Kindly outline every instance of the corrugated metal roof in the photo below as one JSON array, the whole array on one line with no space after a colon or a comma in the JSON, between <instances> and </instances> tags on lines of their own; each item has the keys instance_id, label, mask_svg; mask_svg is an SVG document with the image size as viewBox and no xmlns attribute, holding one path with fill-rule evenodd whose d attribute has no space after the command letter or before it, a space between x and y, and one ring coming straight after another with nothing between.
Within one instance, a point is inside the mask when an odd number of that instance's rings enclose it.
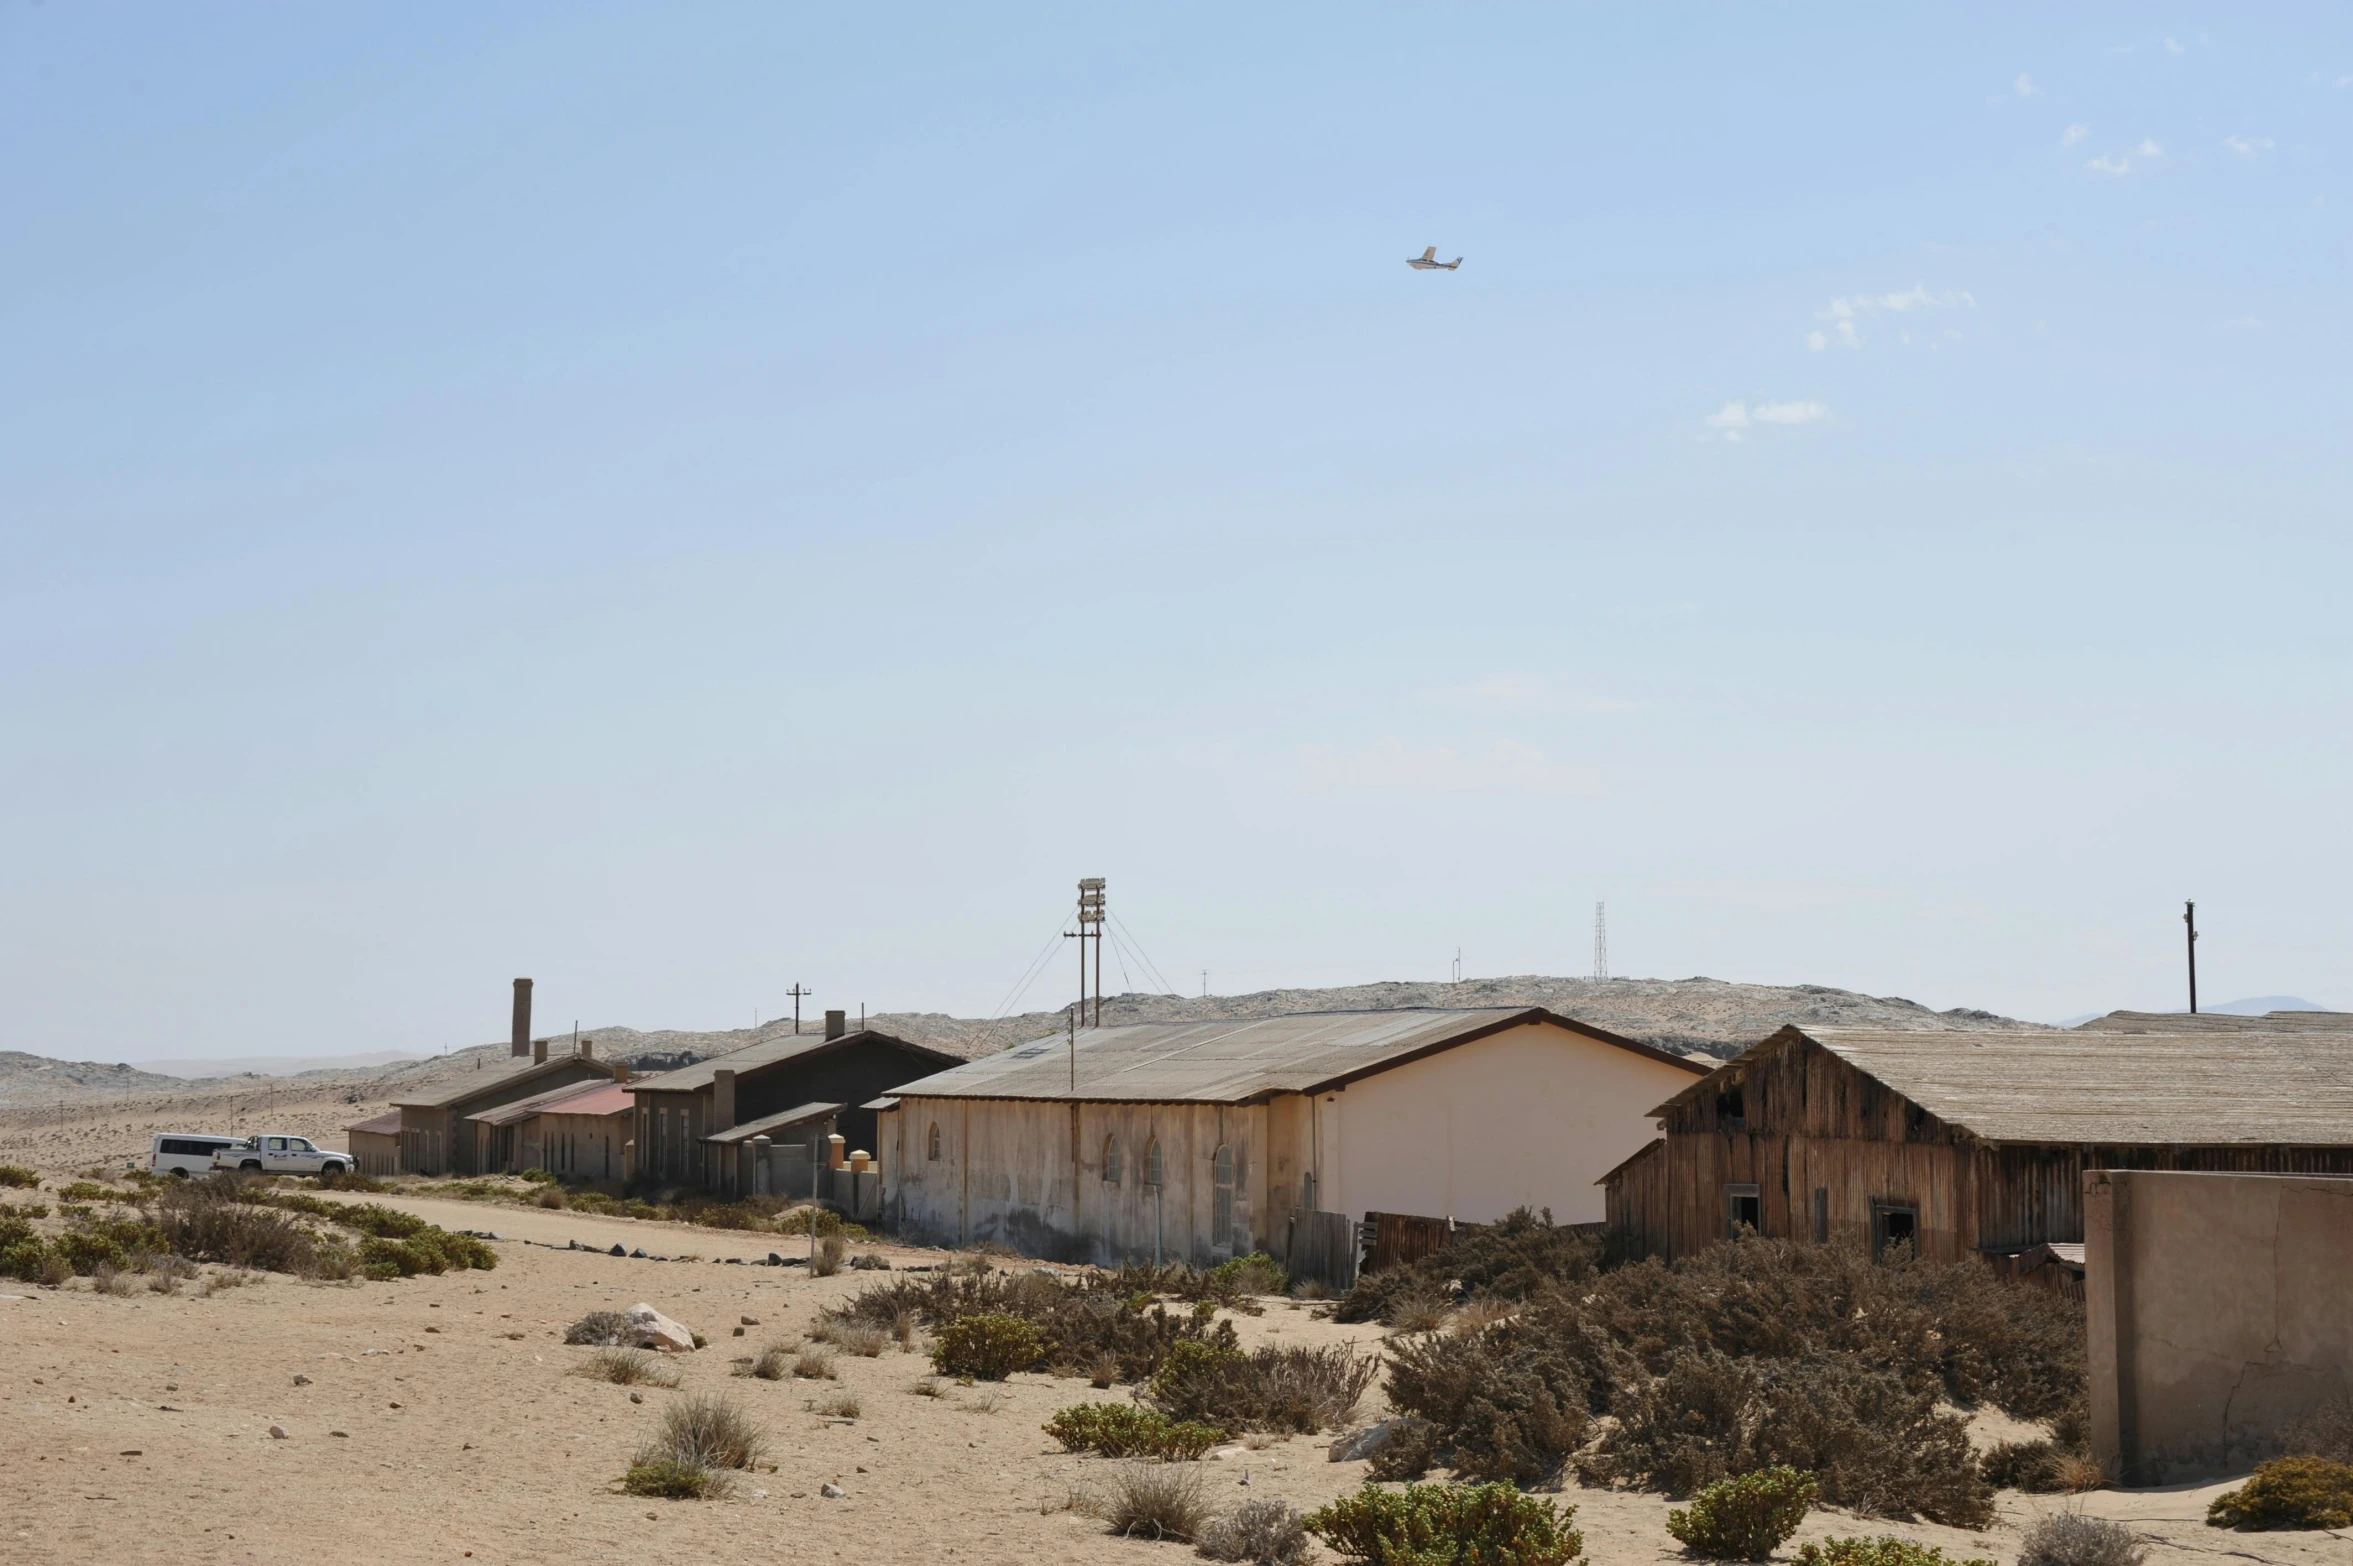
<instances>
[{"instance_id":1,"label":"corrugated metal roof","mask_svg":"<svg viewBox=\"0 0 2353 1566\"><path fill-rule=\"evenodd\" d=\"M2353 1033L2305 1032L1922 1032L1790 1027L1747 1053L1759 1053L1796 1037L1808 1038L1947 1123L1993 1142L2126 1146L2353 1145Z\"/></svg>"},{"instance_id":2,"label":"corrugated metal roof","mask_svg":"<svg viewBox=\"0 0 2353 1566\"><path fill-rule=\"evenodd\" d=\"M571 1084L504 1104L463 1118L487 1125L511 1124L543 1113L604 1114L633 1107L632 1089L616 1083L599 1081ZM610 1099L605 1107L591 1107L591 1099Z\"/></svg>"},{"instance_id":3,"label":"corrugated metal roof","mask_svg":"<svg viewBox=\"0 0 2353 1566\"><path fill-rule=\"evenodd\" d=\"M894 1089L900 1097L955 1097L1144 1102L1245 1102L1275 1093L1317 1091L1507 1027L1542 1022L1564 1027L1593 1040L1696 1072L1700 1069L1682 1058L1537 1008L1485 1008L1458 1010L1398 1010L1303 1014L1260 1019L1138 1024L1081 1032L1076 1040L1076 1089L1071 1088L1071 1046L1064 1035L1050 1036Z\"/></svg>"},{"instance_id":4,"label":"corrugated metal roof","mask_svg":"<svg viewBox=\"0 0 2353 1566\"><path fill-rule=\"evenodd\" d=\"M401 1115L398 1108L369 1119L346 1127L347 1133L386 1135L397 1135L401 1128Z\"/></svg>"},{"instance_id":5,"label":"corrugated metal roof","mask_svg":"<svg viewBox=\"0 0 2353 1566\"><path fill-rule=\"evenodd\" d=\"M774 1065L868 1041L885 1042L921 1056L931 1057L943 1065L959 1062L962 1058L873 1030L861 1030L830 1040L820 1035L784 1035L647 1078L637 1085L652 1091L693 1091L710 1086L718 1069L734 1070L739 1076Z\"/></svg>"},{"instance_id":6,"label":"corrugated metal roof","mask_svg":"<svg viewBox=\"0 0 2353 1566\"><path fill-rule=\"evenodd\" d=\"M2156 1013L2117 1011L2079 1025L2077 1032L2301 1033L2310 1032L2353 1032L2353 1012L2276 1011L2257 1016L2216 1013Z\"/></svg>"},{"instance_id":7,"label":"corrugated metal roof","mask_svg":"<svg viewBox=\"0 0 2353 1566\"><path fill-rule=\"evenodd\" d=\"M809 1103L707 1135L702 1140L707 1143L731 1144L745 1141L754 1136L768 1134L812 1121L825 1119L840 1113L844 1106L839 1104Z\"/></svg>"},{"instance_id":8,"label":"corrugated metal roof","mask_svg":"<svg viewBox=\"0 0 2353 1566\"><path fill-rule=\"evenodd\" d=\"M437 1092L397 1101L400 1107L447 1108L500 1088L553 1074L566 1067L586 1064L609 1076L615 1069L612 1064L592 1057L562 1055L501 1073L471 1072L443 1084Z\"/></svg>"}]
</instances>

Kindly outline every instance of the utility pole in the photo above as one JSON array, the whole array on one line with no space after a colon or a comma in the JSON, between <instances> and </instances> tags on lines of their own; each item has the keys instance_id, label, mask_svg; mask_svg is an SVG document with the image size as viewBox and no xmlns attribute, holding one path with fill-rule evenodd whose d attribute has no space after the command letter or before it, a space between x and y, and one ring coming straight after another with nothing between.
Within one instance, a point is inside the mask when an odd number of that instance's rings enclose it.
<instances>
[{"instance_id":1,"label":"utility pole","mask_svg":"<svg viewBox=\"0 0 2353 1566\"><path fill-rule=\"evenodd\" d=\"M794 1033L797 1037L801 1031L800 1001L814 993L796 982L789 993L794 1003Z\"/></svg>"},{"instance_id":2,"label":"utility pole","mask_svg":"<svg viewBox=\"0 0 2353 1566\"><path fill-rule=\"evenodd\" d=\"M2193 1015L2198 1013L2196 963L2196 943L2198 935L2195 923L2195 901L2186 901L2184 919L2187 930L2187 960L2189 1011Z\"/></svg>"},{"instance_id":3,"label":"utility pole","mask_svg":"<svg viewBox=\"0 0 2353 1566\"><path fill-rule=\"evenodd\" d=\"M1606 942L1606 914L1605 903L1597 901L1595 911L1594 944L1594 963L1593 976L1596 981L1606 981L1609 977Z\"/></svg>"},{"instance_id":4,"label":"utility pole","mask_svg":"<svg viewBox=\"0 0 2353 1566\"><path fill-rule=\"evenodd\" d=\"M1065 935L1079 941L1079 1011L1085 1011L1088 997L1086 942L1091 938L1095 944L1093 1019L1088 1026L1101 1026L1102 946L1104 924L1107 914L1105 879L1100 877L1082 878L1078 884L1078 929Z\"/></svg>"},{"instance_id":5,"label":"utility pole","mask_svg":"<svg viewBox=\"0 0 2353 1566\"><path fill-rule=\"evenodd\" d=\"M1076 1074L1075 1055L1076 1010L1074 1009L1070 1016L1068 1034L1069 1068L1069 1083L1071 1091L1075 1099Z\"/></svg>"}]
</instances>

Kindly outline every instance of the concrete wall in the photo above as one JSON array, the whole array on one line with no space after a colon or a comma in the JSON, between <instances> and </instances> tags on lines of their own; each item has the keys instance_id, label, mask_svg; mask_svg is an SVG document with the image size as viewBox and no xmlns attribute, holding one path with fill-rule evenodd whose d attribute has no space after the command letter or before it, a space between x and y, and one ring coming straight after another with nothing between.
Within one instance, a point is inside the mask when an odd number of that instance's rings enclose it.
<instances>
[{"instance_id":1,"label":"concrete wall","mask_svg":"<svg viewBox=\"0 0 2353 1566\"><path fill-rule=\"evenodd\" d=\"M2243 1472L2274 1452L2280 1427L2353 1390L2353 1178L2092 1169L2083 1175L2094 1454L2127 1484L2150 1485Z\"/></svg>"}]
</instances>

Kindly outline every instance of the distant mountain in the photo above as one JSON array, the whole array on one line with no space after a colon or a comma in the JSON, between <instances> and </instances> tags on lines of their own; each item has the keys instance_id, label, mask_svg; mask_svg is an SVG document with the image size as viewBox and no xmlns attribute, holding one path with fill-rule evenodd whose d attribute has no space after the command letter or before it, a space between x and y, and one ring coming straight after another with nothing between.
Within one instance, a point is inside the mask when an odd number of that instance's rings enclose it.
<instances>
[{"instance_id":1,"label":"distant mountain","mask_svg":"<svg viewBox=\"0 0 2353 1566\"><path fill-rule=\"evenodd\" d=\"M2336 1009L2293 996L2276 995L2254 997L2213 1005L2202 1005L2200 1010L2223 1014L2257 1016L2276 1011L2301 1012L2322 1012Z\"/></svg>"},{"instance_id":2,"label":"distant mountain","mask_svg":"<svg viewBox=\"0 0 2353 1566\"><path fill-rule=\"evenodd\" d=\"M1542 1006L1662 1048L1725 1059L1789 1023L1964 1031L2041 1027L1968 1007L1939 1012L1902 997L1873 997L1822 986L1741 984L1701 977L1680 980L1584 979L1534 975L1431 983L1390 982L1340 988L1274 990L1239 996L1118 995L1104 998L1104 1023L1256 1018L1318 1011ZM511 1059L506 1041L420 1056L266 1057L148 1062L150 1069L57 1061L20 1053L0 1053L0 1108L89 1102L123 1094L159 1095L187 1107L216 1096L309 1095L353 1106L389 1102L467 1073L504 1070ZM970 1059L1065 1031L1070 1008L1000 1018L968 1020L935 1013L878 1013L866 1018L867 1026ZM790 1019L753 1028L720 1031L644 1030L615 1026L581 1030L599 1057L651 1072L726 1053L792 1032ZM568 1033L550 1040L556 1052L572 1048Z\"/></svg>"},{"instance_id":3,"label":"distant mountain","mask_svg":"<svg viewBox=\"0 0 2353 1566\"><path fill-rule=\"evenodd\" d=\"M293 1056L266 1056L148 1060L129 1063L134 1067L145 1072L189 1080L196 1080L246 1074L269 1076L291 1076L312 1071L361 1069L425 1058L413 1052L383 1051L345 1055Z\"/></svg>"}]
</instances>

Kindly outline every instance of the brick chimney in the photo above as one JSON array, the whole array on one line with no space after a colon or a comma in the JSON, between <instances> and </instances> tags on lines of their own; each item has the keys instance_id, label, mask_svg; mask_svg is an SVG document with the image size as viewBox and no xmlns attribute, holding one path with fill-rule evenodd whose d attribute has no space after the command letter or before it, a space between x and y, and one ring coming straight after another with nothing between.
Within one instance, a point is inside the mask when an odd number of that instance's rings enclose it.
<instances>
[{"instance_id":1,"label":"brick chimney","mask_svg":"<svg viewBox=\"0 0 2353 1566\"><path fill-rule=\"evenodd\" d=\"M830 1039L838 1039L844 1037L847 1031L845 1010L827 1010L825 1014L825 1038Z\"/></svg>"},{"instance_id":2,"label":"brick chimney","mask_svg":"<svg viewBox=\"0 0 2353 1566\"><path fill-rule=\"evenodd\" d=\"M531 1052L530 1032L532 1011L533 980L526 977L513 980L513 1004L510 1054L514 1058L520 1058Z\"/></svg>"},{"instance_id":3,"label":"brick chimney","mask_svg":"<svg viewBox=\"0 0 2353 1566\"><path fill-rule=\"evenodd\" d=\"M531 1057L534 1064L544 1064L548 1058L549 1040L542 1038L533 1041L531 1045Z\"/></svg>"},{"instance_id":4,"label":"brick chimney","mask_svg":"<svg viewBox=\"0 0 2353 1566\"><path fill-rule=\"evenodd\" d=\"M577 1051L580 1058L593 1060L595 1047L593 1038L579 1040Z\"/></svg>"},{"instance_id":5,"label":"brick chimney","mask_svg":"<svg viewBox=\"0 0 2353 1566\"><path fill-rule=\"evenodd\" d=\"M715 1071L713 1077L712 1123L709 1130L714 1133L732 1128L736 1123L736 1071L723 1068Z\"/></svg>"}]
</instances>

